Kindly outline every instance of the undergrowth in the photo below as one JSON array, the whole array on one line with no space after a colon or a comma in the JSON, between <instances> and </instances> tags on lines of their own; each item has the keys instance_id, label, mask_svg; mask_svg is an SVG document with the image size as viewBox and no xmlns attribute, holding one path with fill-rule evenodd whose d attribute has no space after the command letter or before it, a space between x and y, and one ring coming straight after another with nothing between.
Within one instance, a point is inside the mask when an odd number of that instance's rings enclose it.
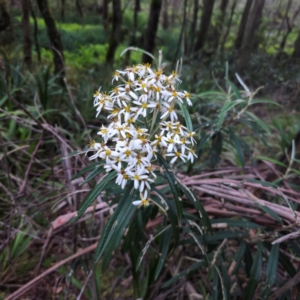
<instances>
[{"instance_id":1,"label":"undergrowth","mask_svg":"<svg viewBox=\"0 0 300 300\"><path fill-rule=\"evenodd\" d=\"M224 289L228 298L244 294L243 278L250 280L246 292L253 283L261 295L269 295L268 285L262 286L256 285L261 280L275 287L282 286L286 280L296 275L297 261L290 262L290 250L296 257L299 250L298 242L287 239L282 242L289 251L277 245L271 248L270 242L296 230L292 212L285 216L275 205L286 205L280 195L286 193L292 210L298 205L289 201L298 197L286 186L298 178L294 166L276 159L298 129L297 121L290 128L290 132L283 130L292 119L285 117L277 118L270 125L240 120L243 124L260 126L254 132L243 125L234 124L238 135L215 120L222 116L225 125L239 112L225 108L229 96L241 97L227 77L227 90L217 90L218 85L225 86L226 82L219 81L214 83L209 90L193 94L194 105L190 115L195 130L199 132L197 153L199 160L194 166L178 164L176 170L177 177L194 191L209 215L214 234L203 237L196 227L189 233L180 233L180 245L167 259L159 279L155 280L155 267L162 240L158 237L151 241L155 228L161 229L162 220L157 211L149 213L145 231L137 233L142 242L130 247L131 233L124 241L121 248L116 250L107 271L101 268L99 263L93 267L90 251L96 248L98 235L122 191L109 183L90 213L73 227L68 222L75 214L69 212L78 210L85 195L98 180L97 176L89 183L81 184L84 179L81 169L89 166L85 157L70 158L68 153L82 148L88 141L90 131L100 127L101 122L95 120L89 123L91 127L81 123L75 112L75 106L87 120L92 118L93 112L89 95L93 93L94 77L81 89L71 87L71 94L59 86L48 67L43 67L34 75L17 66L6 64L7 94L4 76L1 81L1 172L1 225L5 239L1 251L1 283L7 296L13 292L15 283L23 284L27 282L29 273L32 279L53 266L64 279L57 281L57 276L50 275L51 288L45 277L40 283L43 291L26 292L30 296L36 293L70 295L77 295L82 292L88 298L101 295L105 298L121 295L125 298L140 297L172 298L173 292L184 286L183 294L193 293L224 298ZM136 258L150 237L151 243L139 269L135 270ZM198 242L205 246L212 269L207 273ZM268 167L269 162L280 167L275 174ZM256 103L267 109L273 106L266 100L261 100L264 104ZM54 253L68 258L62 265ZM251 197L262 199L251 208ZM192 210L188 210L187 214L197 222ZM143 221L146 211L136 214ZM162 189L163 193L169 197L168 189ZM189 66L183 66L183 72L187 72ZM28 255L35 250L36 256ZM141 225L133 223L130 228ZM129 257L131 268L127 268ZM262 139L254 138L257 133ZM234 285L236 279L241 284ZM274 273L276 278L267 275ZM279 147L277 134L281 142ZM236 189L241 184L246 185ZM268 208L269 203L275 203Z\"/></svg>"},{"instance_id":2,"label":"undergrowth","mask_svg":"<svg viewBox=\"0 0 300 300\"><path fill-rule=\"evenodd\" d=\"M235 53L225 52L211 58L208 47L199 57L193 58L183 53L182 80L181 88L193 92L193 106L189 111L192 124L197 134L197 161L194 165L178 163L174 168L177 178L192 190L208 215L213 234L203 233L199 226L201 219L182 191L185 222L193 222L180 227L178 246L168 234L160 234L164 227L169 234L168 221L157 208L138 210L120 245L109 245L115 252L106 254L105 259L93 265L93 252L117 203L122 196L123 190L108 182L105 189L78 222L72 225L68 222L76 215L87 194L101 183L102 175L92 173L93 167L85 156L68 156L74 151L84 151L92 133L107 121L103 118L95 119L91 97L100 84L103 90L110 90L112 70L103 64L109 39L97 16L92 16L84 23L76 16L67 16L64 22L58 24L64 45L67 70L67 89L60 86L53 75L52 56L43 22L38 17L38 38L42 48L42 63L37 63L36 52L31 70L26 69L22 61L19 30L13 51L10 46L1 48L2 64L0 86L0 240L0 298L8 297L18 290L29 298L39 297L97 299L129 299L142 297L150 299L175 299L192 295L204 299L247 299L275 297L291 299L291 295L299 294L297 284L290 290L288 284L299 277L300 246L298 241L299 219L299 137L299 108L296 100L299 95L299 68L284 55L273 55L277 41L254 54L242 77L252 93L259 86L266 85L255 95L255 105L247 108L248 114L237 117L247 104L238 101L244 98L245 89L235 77ZM157 40L165 55L167 71L172 71L179 30L176 26L175 30L159 31ZM118 56L127 47L132 23L132 13L126 10L124 14L123 38L116 53L115 64L121 69L125 59ZM156 187L162 198L172 202L173 194L162 178ZM142 34L147 18L144 10L139 15L138 46L142 46ZM138 64L141 59L141 53L132 52L130 64ZM295 36L293 31L287 43L287 53L291 49ZM224 49L230 50L235 36L231 34ZM143 250L147 250L138 269L138 259ZM31 291L26 291L24 285L31 281ZM166 250L166 240L172 246ZM226 62L230 65L224 73ZM237 16L233 28L237 25Z\"/></svg>"}]
</instances>

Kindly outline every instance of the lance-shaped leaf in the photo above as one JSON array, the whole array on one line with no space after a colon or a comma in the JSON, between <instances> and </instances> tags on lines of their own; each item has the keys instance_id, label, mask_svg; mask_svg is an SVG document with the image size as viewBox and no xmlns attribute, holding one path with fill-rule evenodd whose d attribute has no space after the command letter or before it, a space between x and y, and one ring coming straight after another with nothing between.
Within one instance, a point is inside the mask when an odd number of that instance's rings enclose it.
<instances>
[{"instance_id":1,"label":"lance-shaped leaf","mask_svg":"<svg viewBox=\"0 0 300 300\"><path fill-rule=\"evenodd\" d=\"M185 105L184 104L180 104L180 107L181 109L186 122L186 125L189 131L191 132L193 131L193 127L191 119L190 114L187 109Z\"/></svg>"},{"instance_id":2,"label":"lance-shaped leaf","mask_svg":"<svg viewBox=\"0 0 300 300\"><path fill-rule=\"evenodd\" d=\"M197 198L193 192L177 178L177 180L179 183L179 187L198 212L200 217L203 224L210 233L214 232L213 231L212 229L210 220L206 212L201 203Z\"/></svg>"},{"instance_id":3,"label":"lance-shaped leaf","mask_svg":"<svg viewBox=\"0 0 300 300\"><path fill-rule=\"evenodd\" d=\"M241 143L240 141L235 134L233 130L229 127L228 129L230 138L233 143L234 146L237 152L238 158L242 166L243 168L245 163L244 159L244 156Z\"/></svg>"},{"instance_id":4,"label":"lance-shaped leaf","mask_svg":"<svg viewBox=\"0 0 300 300\"><path fill-rule=\"evenodd\" d=\"M202 266L205 266L206 264L207 263L203 260L201 261L196 263L191 266L185 270L179 273L171 279L167 281L167 282L162 285L162 288L165 288L169 286L179 279L180 278L185 275L192 271L196 270Z\"/></svg>"},{"instance_id":5,"label":"lance-shaped leaf","mask_svg":"<svg viewBox=\"0 0 300 300\"><path fill-rule=\"evenodd\" d=\"M237 251L236 251L234 259L235 265L234 269L232 273L235 274L238 270L240 266L242 260L245 253L246 247L246 242L244 241L242 241Z\"/></svg>"},{"instance_id":6,"label":"lance-shaped leaf","mask_svg":"<svg viewBox=\"0 0 300 300\"><path fill-rule=\"evenodd\" d=\"M167 226L155 232L154 235L150 235L150 239L147 242L145 246L142 250L139 256L138 262L136 267L136 271L138 269L146 253L152 242L153 241L159 236L169 229L170 227L170 225Z\"/></svg>"},{"instance_id":7,"label":"lance-shaped leaf","mask_svg":"<svg viewBox=\"0 0 300 300\"><path fill-rule=\"evenodd\" d=\"M72 179L73 180L81 176L86 173L91 171L101 164L101 162L97 162L99 161L92 163L85 167L73 176Z\"/></svg>"},{"instance_id":8,"label":"lance-shaped leaf","mask_svg":"<svg viewBox=\"0 0 300 300\"><path fill-rule=\"evenodd\" d=\"M78 220L81 216L86 210L93 202L96 198L104 189L107 183L118 175L116 171L112 171L103 178L102 178L100 183L96 185L94 189L86 196L79 210L78 211L77 216L70 221L72 222Z\"/></svg>"},{"instance_id":9,"label":"lance-shaped leaf","mask_svg":"<svg viewBox=\"0 0 300 300\"><path fill-rule=\"evenodd\" d=\"M263 260L262 253L262 245L259 241L257 251L254 257L252 266L250 272L250 278L248 282L245 290L244 299L249 300L255 299L254 298L255 291L261 279L262 273L262 258Z\"/></svg>"},{"instance_id":10,"label":"lance-shaped leaf","mask_svg":"<svg viewBox=\"0 0 300 300\"><path fill-rule=\"evenodd\" d=\"M114 212L110 218L103 231L96 249L94 261L97 262L101 257L103 253L110 244L112 250L119 242L122 237L125 230L130 221L131 217L134 212L136 208L132 203L137 193L136 190L133 190L133 183L131 182L126 189L116 208Z\"/></svg>"},{"instance_id":11,"label":"lance-shaped leaf","mask_svg":"<svg viewBox=\"0 0 300 300\"><path fill-rule=\"evenodd\" d=\"M164 201L168 207L168 210L166 210L167 215L172 227L172 232L174 236L174 248L177 245L179 237L179 223L177 211L176 207L174 204L174 202L169 199L159 190L155 188L154 190L161 201Z\"/></svg>"},{"instance_id":12,"label":"lance-shaped leaf","mask_svg":"<svg viewBox=\"0 0 300 300\"><path fill-rule=\"evenodd\" d=\"M170 246L170 243L172 235L172 228L170 227L165 231L164 231L161 238L160 247L161 248L160 251L161 252L156 269L155 274L155 280L157 279L161 271L167 256L168 251Z\"/></svg>"},{"instance_id":13,"label":"lance-shaped leaf","mask_svg":"<svg viewBox=\"0 0 300 300\"><path fill-rule=\"evenodd\" d=\"M276 277L276 273L279 259L279 244L274 244L276 245L272 245L266 269L266 284L271 287L273 285L274 285Z\"/></svg>"},{"instance_id":14,"label":"lance-shaped leaf","mask_svg":"<svg viewBox=\"0 0 300 300\"><path fill-rule=\"evenodd\" d=\"M79 184L82 185L94 178L98 175L102 173L104 171L104 167L100 166L96 166L93 171L89 174L88 175L84 181Z\"/></svg>"},{"instance_id":15,"label":"lance-shaped leaf","mask_svg":"<svg viewBox=\"0 0 300 300\"><path fill-rule=\"evenodd\" d=\"M220 112L218 117L217 130L218 131L220 130L226 116L228 112L234 108L236 106L242 103L246 104L246 101L241 99L239 99L232 102L229 102L225 103Z\"/></svg>"},{"instance_id":16,"label":"lance-shaped leaf","mask_svg":"<svg viewBox=\"0 0 300 300\"><path fill-rule=\"evenodd\" d=\"M180 196L180 191L178 187L178 182L176 177L172 171L170 171L170 168L167 162L161 155L157 153L157 155L159 162L163 165L165 169L164 174L169 184L172 194L173 194L177 210L178 218L179 222L181 219L183 210L182 207L182 202Z\"/></svg>"},{"instance_id":17,"label":"lance-shaped leaf","mask_svg":"<svg viewBox=\"0 0 300 300\"><path fill-rule=\"evenodd\" d=\"M109 235L106 241L108 243L105 245L104 252L103 264L102 267L104 272L109 264L112 257L113 252L116 250L132 217L132 216L136 210L136 206L132 205L132 199L139 193L135 190L127 197L126 202L127 205L123 205L122 209L114 222L113 226L110 231L111 237L109 241ZM96 255L95 257L98 261L101 255L99 255L97 259ZM118 206L121 204L119 202Z\"/></svg>"}]
</instances>

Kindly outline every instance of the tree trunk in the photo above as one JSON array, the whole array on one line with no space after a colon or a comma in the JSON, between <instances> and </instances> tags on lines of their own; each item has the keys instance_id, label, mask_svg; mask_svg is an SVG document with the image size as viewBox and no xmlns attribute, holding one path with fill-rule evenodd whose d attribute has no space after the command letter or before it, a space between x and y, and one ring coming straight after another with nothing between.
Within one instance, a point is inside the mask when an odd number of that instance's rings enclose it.
<instances>
[{"instance_id":1,"label":"tree trunk","mask_svg":"<svg viewBox=\"0 0 300 300\"><path fill-rule=\"evenodd\" d=\"M297 58L300 59L300 30L299 33L294 45L294 51L292 55L293 58Z\"/></svg>"},{"instance_id":2,"label":"tree trunk","mask_svg":"<svg viewBox=\"0 0 300 300\"><path fill-rule=\"evenodd\" d=\"M235 49L238 50L241 48L243 40L245 28L247 23L247 21L250 11L252 3L252 0L247 0L242 16L239 26L237 37L235 43Z\"/></svg>"},{"instance_id":3,"label":"tree trunk","mask_svg":"<svg viewBox=\"0 0 300 300\"><path fill-rule=\"evenodd\" d=\"M147 28L146 33L144 37L144 45L143 49L148 52L153 53L155 46L155 40L158 28L160 11L162 6L162 0L152 0L151 2ZM143 54L142 62L147 63L151 63L153 59L149 56L145 54Z\"/></svg>"},{"instance_id":4,"label":"tree trunk","mask_svg":"<svg viewBox=\"0 0 300 300\"><path fill-rule=\"evenodd\" d=\"M65 19L65 0L61 0L61 5L60 10L61 20L64 21Z\"/></svg>"},{"instance_id":5,"label":"tree trunk","mask_svg":"<svg viewBox=\"0 0 300 300\"><path fill-rule=\"evenodd\" d=\"M259 27L262 15L265 0L256 0L253 5L250 15L250 17L248 20L245 31L245 35L243 40L240 59L238 63L238 72L241 72L247 64L250 58L251 54L253 48L255 35Z\"/></svg>"},{"instance_id":6,"label":"tree trunk","mask_svg":"<svg viewBox=\"0 0 300 300\"><path fill-rule=\"evenodd\" d=\"M173 26L175 22L175 13L176 9L175 0L171 0L171 5L172 9L171 16L171 25Z\"/></svg>"},{"instance_id":7,"label":"tree trunk","mask_svg":"<svg viewBox=\"0 0 300 300\"><path fill-rule=\"evenodd\" d=\"M102 7L102 14L103 24L106 25L108 20L108 0L103 0Z\"/></svg>"},{"instance_id":8,"label":"tree trunk","mask_svg":"<svg viewBox=\"0 0 300 300\"><path fill-rule=\"evenodd\" d=\"M122 15L121 8L121 4L120 0L113 0L113 20L112 29L108 51L106 56L106 60L107 64L112 65L113 65L115 53L116 50L119 42L121 26L121 21Z\"/></svg>"},{"instance_id":9,"label":"tree trunk","mask_svg":"<svg viewBox=\"0 0 300 300\"><path fill-rule=\"evenodd\" d=\"M213 36L213 49L216 51L219 45L219 41L223 27L224 27L224 22L226 14L226 11L229 0L222 0L221 2L219 14L217 20L216 25L214 29Z\"/></svg>"},{"instance_id":10,"label":"tree trunk","mask_svg":"<svg viewBox=\"0 0 300 300\"><path fill-rule=\"evenodd\" d=\"M203 10L201 18L200 29L198 33L198 35L195 47L195 52L202 50L209 28L215 0L204 0L203 6Z\"/></svg>"},{"instance_id":11,"label":"tree trunk","mask_svg":"<svg viewBox=\"0 0 300 300\"><path fill-rule=\"evenodd\" d=\"M183 16L183 20L182 25L180 36L178 42L176 51L174 57L173 61L175 64L176 59L178 59L178 56L177 58L180 48L182 49L180 57L182 57L184 56L184 52L185 34L186 22L187 8L187 4L188 0L184 0Z\"/></svg>"},{"instance_id":12,"label":"tree trunk","mask_svg":"<svg viewBox=\"0 0 300 300\"><path fill-rule=\"evenodd\" d=\"M64 64L63 49L61 40L60 35L56 27L56 25L48 4L48 0L37 0L37 3L47 28L47 33L51 42L52 46L53 56L53 60L55 68L55 74L60 74L60 75L62 79L65 75Z\"/></svg>"},{"instance_id":13,"label":"tree trunk","mask_svg":"<svg viewBox=\"0 0 300 300\"><path fill-rule=\"evenodd\" d=\"M135 0L134 12L133 23L132 33L131 36L129 46L136 46L136 31L138 23L138 13L140 9L140 0ZM129 65L131 51L127 51L126 56L126 65Z\"/></svg>"},{"instance_id":14,"label":"tree trunk","mask_svg":"<svg viewBox=\"0 0 300 300\"><path fill-rule=\"evenodd\" d=\"M4 30L9 26L10 22L10 16L8 10L7 0L0 0L0 32Z\"/></svg>"},{"instance_id":15,"label":"tree trunk","mask_svg":"<svg viewBox=\"0 0 300 300\"><path fill-rule=\"evenodd\" d=\"M34 41L36 50L38 57L38 62L41 62L41 58L40 49L37 37L38 30L38 26L36 18L34 11L32 7L32 5L30 5L31 14L34 21Z\"/></svg>"},{"instance_id":16,"label":"tree trunk","mask_svg":"<svg viewBox=\"0 0 300 300\"><path fill-rule=\"evenodd\" d=\"M81 0L76 0L76 9L78 14L82 19L84 16L82 8L80 1Z\"/></svg>"},{"instance_id":17,"label":"tree trunk","mask_svg":"<svg viewBox=\"0 0 300 300\"><path fill-rule=\"evenodd\" d=\"M284 50L287 38L293 29L294 28L294 24L295 20L298 15L300 11L300 5L295 11L291 20L291 22L288 17L289 16L286 16L287 30L287 31L283 36L282 40L280 44L280 48L279 52L283 52Z\"/></svg>"},{"instance_id":18,"label":"tree trunk","mask_svg":"<svg viewBox=\"0 0 300 300\"><path fill-rule=\"evenodd\" d=\"M24 62L29 66L31 65L32 61L32 54L31 47L32 49L31 42L30 25L29 21L30 13L30 7L31 5L30 0L22 0L22 25L24 42L23 46L24 56Z\"/></svg>"},{"instance_id":19,"label":"tree trunk","mask_svg":"<svg viewBox=\"0 0 300 300\"><path fill-rule=\"evenodd\" d=\"M230 31L231 26L234 13L236 5L238 0L234 0L234 2L232 3L230 16L228 22L226 32L224 35L223 39L221 43L221 52L223 52L225 43L226 43L227 38Z\"/></svg>"},{"instance_id":20,"label":"tree trunk","mask_svg":"<svg viewBox=\"0 0 300 300\"><path fill-rule=\"evenodd\" d=\"M169 19L168 15L169 1L167 0L163 0L162 9L162 26L164 30L168 29L169 25Z\"/></svg>"},{"instance_id":21,"label":"tree trunk","mask_svg":"<svg viewBox=\"0 0 300 300\"><path fill-rule=\"evenodd\" d=\"M190 36L190 40L189 53L190 55L193 51L194 47L195 35L197 24L198 13L199 7L199 2L198 0L194 0L193 15L192 24L191 22Z\"/></svg>"}]
</instances>

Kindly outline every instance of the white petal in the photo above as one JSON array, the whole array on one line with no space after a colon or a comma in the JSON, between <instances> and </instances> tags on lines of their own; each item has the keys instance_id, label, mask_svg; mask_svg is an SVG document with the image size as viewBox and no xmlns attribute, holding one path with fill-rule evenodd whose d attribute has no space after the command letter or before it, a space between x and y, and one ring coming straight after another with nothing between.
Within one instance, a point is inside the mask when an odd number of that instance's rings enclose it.
<instances>
[{"instance_id":1,"label":"white petal","mask_svg":"<svg viewBox=\"0 0 300 300\"><path fill-rule=\"evenodd\" d=\"M138 206L143 202L140 200L135 200L137 201L133 201L132 204L136 206Z\"/></svg>"}]
</instances>

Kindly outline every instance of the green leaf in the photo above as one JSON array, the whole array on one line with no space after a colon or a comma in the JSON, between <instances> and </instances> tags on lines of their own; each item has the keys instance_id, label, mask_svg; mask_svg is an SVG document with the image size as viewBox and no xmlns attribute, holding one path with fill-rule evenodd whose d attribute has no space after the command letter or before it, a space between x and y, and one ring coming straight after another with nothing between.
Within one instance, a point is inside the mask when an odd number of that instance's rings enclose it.
<instances>
[{"instance_id":1,"label":"green leaf","mask_svg":"<svg viewBox=\"0 0 300 300\"><path fill-rule=\"evenodd\" d=\"M223 219L214 219L210 220L211 224L226 224L227 226L227 228L232 227L240 227L245 229L256 228L262 228L264 227L260 225L249 221L250 220L239 220L229 219L225 219L221 218Z\"/></svg>"},{"instance_id":2,"label":"green leaf","mask_svg":"<svg viewBox=\"0 0 300 300\"><path fill-rule=\"evenodd\" d=\"M237 99L241 99L242 97L238 89L234 84L233 82L228 79L226 81L227 83L232 89L235 94Z\"/></svg>"},{"instance_id":3,"label":"green leaf","mask_svg":"<svg viewBox=\"0 0 300 300\"><path fill-rule=\"evenodd\" d=\"M270 187L272 187L276 189L279 187L277 185L269 182L259 180L251 179L245 179L246 182L250 182L260 184L263 186Z\"/></svg>"},{"instance_id":4,"label":"green leaf","mask_svg":"<svg viewBox=\"0 0 300 300\"><path fill-rule=\"evenodd\" d=\"M177 216L179 221L180 221L182 216L183 210L182 205L182 201L180 197L179 192L177 185L178 184L175 178L176 178L172 171L170 172L166 170L165 169L164 174L168 182L172 193L175 201L177 212Z\"/></svg>"},{"instance_id":5,"label":"green leaf","mask_svg":"<svg viewBox=\"0 0 300 300\"><path fill-rule=\"evenodd\" d=\"M161 248L161 252L158 263L156 268L155 275L155 280L157 279L161 271L163 266L166 259L169 248L172 235L172 228L170 227L164 232L163 232L160 244Z\"/></svg>"},{"instance_id":6,"label":"green leaf","mask_svg":"<svg viewBox=\"0 0 300 300\"><path fill-rule=\"evenodd\" d=\"M289 169L298 175L299 177L300 175L300 171L295 169Z\"/></svg>"},{"instance_id":7,"label":"green leaf","mask_svg":"<svg viewBox=\"0 0 300 300\"><path fill-rule=\"evenodd\" d=\"M187 274L192 271L196 270L202 266L206 265L206 263L203 259L203 261L198 262L194 264L187 269L179 273L162 285L162 288L165 288L169 286L179 279L181 277Z\"/></svg>"},{"instance_id":8,"label":"green leaf","mask_svg":"<svg viewBox=\"0 0 300 300\"><path fill-rule=\"evenodd\" d=\"M166 160L158 153L157 152L157 157L159 162L166 170L170 169L170 166Z\"/></svg>"},{"instance_id":9,"label":"green leaf","mask_svg":"<svg viewBox=\"0 0 300 300\"><path fill-rule=\"evenodd\" d=\"M261 127L261 129L263 129L267 134L271 134L269 127L259 118L254 114L252 112L246 111L246 115L247 114L253 119L255 123Z\"/></svg>"},{"instance_id":10,"label":"green leaf","mask_svg":"<svg viewBox=\"0 0 300 300\"><path fill-rule=\"evenodd\" d=\"M258 244L258 248L254 257L253 262L250 273L250 278L248 282L245 290L244 299L249 300L255 299L254 298L255 291L261 279L262 273L262 259L263 261L262 252L262 245L260 241Z\"/></svg>"},{"instance_id":11,"label":"green leaf","mask_svg":"<svg viewBox=\"0 0 300 300\"><path fill-rule=\"evenodd\" d=\"M245 163L244 159L244 155L243 152L241 148L241 144L239 140L232 129L229 127L228 126L229 136L230 134L230 139L232 140L238 155L238 158L242 166L243 168Z\"/></svg>"},{"instance_id":12,"label":"green leaf","mask_svg":"<svg viewBox=\"0 0 300 300\"><path fill-rule=\"evenodd\" d=\"M185 244L190 246L195 244L201 252L204 257L205 261L208 262L208 260L204 245L203 245L205 241L203 233L200 227L201 226L198 226L196 222L192 221L189 219L184 219L181 221L189 226L184 226L182 229L189 234L192 238L191 240L187 240L186 242L188 242ZM193 232L195 231L200 232L200 235L197 235ZM195 242L190 242L192 240ZM193 230L190 229L194 228L193 229ZM180 243L183 244L185 243Z\"/></svg>"},{"instance_id":13,"label":"green leaf","mask_svg":"<svg viewBox=\"0 0 300 300\"><path fill-rule=\"evenodd\" d=\"M277 106L281 107L283 106L278 103L268 99L261 99L257 98L252 100L251 99L251 104L259 104L263 103L264 104L268 104L277 105Z\"/></svg>"},{"instance_id":14,"label":"green leaf","mask_svg":"<svg viewBox=\"0 0 300 300\"><path fill-rule=\"evenodd\" d=\"M258 244L258 248L255 254L252 266L250 273L250 277L253 277L258 283L261 279L262 273L262 259L263 261L262 252L262 245L260 241Z\"/></svg>"},{"instance_id":15,"label":"green leaf","mask_svg":"<svg viewBox=\"0 0 300 300\"><path fill-rule=\"evenodd\" d=\"M233 272L234 275L238 270L241 263L243 257L245 253L246 247L246 242L244 241L242 241L236 253L235 254L234 260L235 262L235 266Z\"/></svg>"},{"instance_id":16,"label":"green leaf","mask_svg":"<svg viewBox=\"0 0 300 300\"><path fill-rule=\"evenodd\" d=\"M280 252L279 253L279 261L280 263L288 274L292 277L296 275L296 273L297 273L295 268L291 262L289 257L287 257L284 253ZM271 247L269 245L265 245L265 243L264 242L264 246L270 250Z\"/></svg>"},{"instance_id":17,"label":"green leaf","mask_svg":"<svg viewBox=\"0 0 300 300\"><path fill-rule=\"evenodd\" d=\"M214 286L212 293L211 299L214 300L218 300L219 298L219 292L220 292L219 288L220 284L220 280L217 268L214 268L213 271L213 288Z\"/></svg>"},{"instance_id":18,"label":"green leaf","mask_svg":"<svg viewBox=\"0 0 300 300\"><path fill-rule=\"evenodd\" d=\"M95 162L91 164L90 164L81 170L72 177L72 181L73 180L80 177L81 176L86 173L90 171L91 171L98 166L100 166L101 163L97 161L98 162Z\"/></svg>"},{"instance_id":19,"label":"green leaf","mask_svg":"<svg viewBox=\"0 0 300 300\"><path fill-rule=\"evenodd\" d=\"M145 254L150 246L152 241L154 241L157 237L161 235L170 228L170 225L166 226L167 227L162 228L155 232L155 234L151 235L150 234L150 238L147 242L145 246L142 250L139 256L138 262L136 266L136 270L138 269L142 261Z\"/></svg>"},{"instance_id":20,"label":"green leaf","mask_svg":"<svg viewBox=\"0 0 300 300\"><path fill-rule=\"evenodd\" d=\"M207 92L203 92L198 94L197 93L195 97L202 98L207 98L209 96L215 96L213 97L219 96L223 98L224 97L224 93L223 92L215 91L205 91Z\"/></svg>"},{"instance_id":21,"label":"green leaf","mask_svg":"<svg viewBox=\"0 0 300 300\"><path fill-rule=\"evenodd\" d=\"M219 130L214 136L212 140L212 147L210 155L210 164L211 168L215 168L218 163L219 163L220 155L222 153L223 141L223 137L221 132Z\"/></svg>"},{"instance_id":22,"label":"green leaf","mask_svg":"<svg viewBox=\"0 0 300 300\"><path fill-rule=\"evenodd\" d=\"M190 114L187 109L185 105L184 104L180 104L181 109L183 113L186 123L186 125L189 131L191 132L193 131L193 127L191 119Z\"/></svg>"},{"instance_id":23,"label":"green leaf","mask_svg":"<svg viewBox=\"0 0 300 300\"><path fill-rule=\"evenodd\" d=\"M230 230L226 230L222 231L214 232L214 235L205 235L205 240L207 244L213 243L214 244L219 243L219 241L221 241L227 238L228 239L241 238L245 237L244 238L249 236L249 233L244 231L238 230L234 231Z\"/></svg>"},{"instance_id":24,"label":"green leaf","mask_svg":"<svg viewBox=\"0 0 300 300\"><path fill-rule=\"evenodd\" d=\"M254 299L254 295L259 282L255 280L255 279L251 277L248 282L246 287L243 299L246 300L252 300Z\"/></svg>"},{"instance_id":25,"label":"green leaf","mask_svg":"<svg viewBox=\"0 0 300 300\"><path fill-rule=\"evenodd\" d=\"M220 264L221 272L219 270L218 272L219 274L222 291L222 299L228 299L228 297L230 289L230 280L228 275L228 271L226 267L225 268L225 263L222 257L219 257L220 261L221 260ZM218 269L215 264L214 268L215 267L218 270ZM222 272L222 274L220 273Z\"/></svg>"},{"instance_id":26,"label":"green leaf","mask_svg":"<svg viewBox=\"0 0 300 300\"><path fill-rule=\"evenodd\" d=\"M279 222L282 223L282 219L280 218L276 212L275 212L270 208L264 205L261 205L257 202L255 202L258 207L263 211L268 214L273 218Z\"/></svg>"},{"instance_id":27,"label":"green leaf","mask_svg":"<svg viewBox=\"0 0 300 300\"><path fill-rule=\"evenodd\" d=\"M232 102L229 102L225 103L220 112L218 117L217 130L218 131L219 131L223 123L228 111L230 110L237 105L242 103L246 103L246 101L241 99L239 99Z\"/></svg>"},{"instance_id":28,"label":"green leaf","mask_svg":"<svg viewBox=\"0 0 300 300\"><path fill-rule=\"evenodd\" d=\"M77 150L73 151L68 154L68 157L70 157L78 155L79 153L83 153L83 151Z\"/></svg>"},{"instance_id":29,"label":"green leaf","mask_svg":"<svg viewBox=\"0 0 300 300\"><path fill-rule=\"evenodd\" d=\"M104 167L103 167L99 165L95 167L93 171L89 174L88 175L84 181L79 184L82 185L89 181L95 177L100 174L105 170Z\"/></svg>"},{"instance_id":30,"label":"green leaf","mask_svg":"<svg viewBox=\"0 0 300 300\"><path fill-rule=\"evenodd\" d=\"M133 198L139 193L135 190L127 197L126 202L128 205L122 205L119 201L118 206L121 205L120 215L116 218L112 227L110 230L111 240L109 240L109 235L106 241L107 243L104 249L104 253L105 255L103 259L103 271L105 271L109 265L113 252L115 251L119 244L130 221L133 215L137 208L132 203ZM96 259L98 260L101 255Z\"/></svg>"},{"instance_id":31,"label":"green leaf","mask_svg":"<svg viewBox=\"0 0 300 300\"><path fill-rule=\"evenodd\" d=\"M178 188L178 182L173 172L169 170L170 168L168 164L164 158L158 153L157 152L157 156L159 161L165 168L164 174L169 184L172 194L173 194L177 210L177 214L179 222L181 219L183 210L182 207L182 202L180 196L180 191Z\"/></svg>"},{"instance_id":32,"label":"green leaf","mask_svg":"<svg viewBox=\"0 0 300 300\"><path fill-rule=\"evenodd\" d=\"M203 224L207 229L210 233L213 233L213 229L212 229L210 220L206 212L201 203L197 198L193 192L177 178L177 180L179 183L179 187L198 212L203 223Z\"/></svg>"},{"instance_id":33,"label":"green leaf","mask_svg":"<svg viewBox=\"0 0 300 300\"><path fill-rule=\"evenodd\" d=\"M274 285L275 282L279 257L279 242L278 244L272 245L266 269L266 284L270 286Z\"/></svg>"},{"instance_id":34,"label":"green leaf","mask_svg":"<svg viewBox=\"0 0 300 300\"><path fill-rule=\"evenodd\" d=\"M61 157L56 163L58 163L67 158L75 156L79 154L85 153L85 151L76 150L71 152L65 157Z\"/></svg>"},{"instance_id":35,"label":"green leaf","mask_svg":"<svg viewBox=\"0 0 300 300\"><path fill-rule=\"evenodd\" d=\"M277 213L272 210L272 209L265 205L260 204L255 198L250 195L249 196L248 190L242 188L241 190L248 196L248 198L252 199L257 207L258 207L263 211L268 214L272 217L279 222L282 222L282 220Z\"/></svg>"},{"instance_id":36,"label":"green leaf","mask_svg":"<svg viewBox=\"0 0 300 300\"><path fill-rule=\"evenodd\" d=\"M202 136L200 141L197 147L196 153L197 152L198 154L200 150L204 147L211 137L211 135L205 134L203 135L205 136Z\"/></svg>"},{"instance_id":37,"label":"green leaf","mask_svg":"<svg viewBox=\"0 0 300 300\"><path fill-rule=\"evenodd\" d=\"M250 273L253 262L252 252L251 251L250 247L248 243L245 243L244 261L245 263L245 270L248 277L250 277Z\"/></svg>"},{"instance_id":38,"label":"green leaf","mask_svg":"<svg viewBox=\"0 0 300 300\"><path fill-rule=\"evenodd\" d=\"M255 159L259 160L263 160L268 161L281 166L285 168L287 168L287 166L281 162L275 159L268 157L260 155L258 156L256 156Z\"/></svg>"},{"instance_id":39,"label":"green leaf","mask_svg":"<svg viewBox=\"0 0 300 300\"><path fill-rule=\"evenodd\" d=\"M95 187L85 198L79 210L78 211L77 216L70 221L72 222L78 220L81 216L86 210L93 202L96 198L103 190L108 182L117 176L117 172L115 171L113 171L109 173L103 178L102 178L101 182L95 186Z\"/></svg>"},{"instance_id":40,"label":"green leaf","mask_svg":"<svg viewBox=\"0 0 300 300\"><path fill-rule=\"evenodd\" d=\"M127 48L121 52L120 57L124 55L127 51L131 50L141 52L149 56L154 60L155 60L155 58L151 53L146 51L142 49L137 47L132 47L132 46Z\"/></svg>"},{"instance_id":41,"label":"green leaf","mask_svg":"<svg viewBox=\"0 0 300 300\"><path fill-rule=\"evenodd\" d=\"M168 218L170 222L172 227L172 231L174 236L174 247L177 245L179 237L179 223L177 211L175 204L174 206L174 201L169 200L161 191L155 188L154 189L154 190L161 200L162 201L164 201L168 207L168 209L166 210Z\"/></svg>"},{"instance_id":42,"label":"green leaf","mask_svg":"<svg viewBox=\"0 0 300 300\"><path fill-rule=\"evenodd\" d=\"M114 245L117 243L120 236L123 233L127 226L136 207L132 203L133 199L137 193L136 190L133 190L133 182L131 182L128 185L113 214L110 218L103 231L97 246L95 253L94 262L96 263L101 257L103 253L106 249L110 243L114 243Z\"/></svg>"}]
</instances>

